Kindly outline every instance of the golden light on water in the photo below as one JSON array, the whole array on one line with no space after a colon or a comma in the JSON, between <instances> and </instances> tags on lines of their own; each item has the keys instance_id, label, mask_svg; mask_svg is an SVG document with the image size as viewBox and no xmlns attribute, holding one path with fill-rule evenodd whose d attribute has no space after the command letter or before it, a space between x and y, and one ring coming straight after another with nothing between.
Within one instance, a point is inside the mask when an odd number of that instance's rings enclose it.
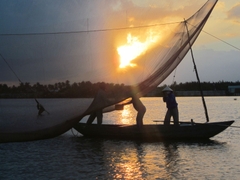
<instances>
[{"instance_id":1,"label":"golden light on water","mask_svg":"<svg viewBox=\"0 0 240 180\"><path fill-rule=\"evenodd\" d=\"M121 117L120 120L121 118L121 123L124 124L132 124L134 122L135 124L135 115L131 109L132 108L131 105L125 105L124 107L124 111L123 109L121 113Z\"/></svg>"},{"instance_id":2,"label":"golden light on water","mask_svg":"<svg viewBox=\"0 0 240 180\"><path fill-rule=\"evenodd\" d=\"M145 41L140 41L138 36L132 36L131 32L130 34L129 32L127 36L127 40L126 44L121 46L117 48L118 53L120 57L120 63L119 68L124 68L128 66L132 67L137 66L137 64L132 62L135 59L139 56L143 54L158 40L159 40L160 36L155 34L151 31L147 36L145 39Z\"/></svg>"}]
</instances>

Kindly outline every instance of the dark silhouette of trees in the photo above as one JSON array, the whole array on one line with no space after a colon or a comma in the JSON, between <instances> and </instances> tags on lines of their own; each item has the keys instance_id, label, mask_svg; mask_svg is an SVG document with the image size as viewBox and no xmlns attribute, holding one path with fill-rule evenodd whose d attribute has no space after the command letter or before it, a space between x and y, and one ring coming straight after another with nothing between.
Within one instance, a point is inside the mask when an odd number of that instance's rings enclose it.
<instances>
[{"instance_id":1,"label":"dark silhouette of trees","mask_svg":"<svg viewBox=\"0 0 240 180\"><path fill-rule=\"evenodd\" d=\"M85 81L78 83L74 82L72 85L68 80L64 82L60 82L53 84L43 85L38 82L35 84L31 86L30 83L20 83L19 86L9 86L6 84L0 84L0 98L85 98L94 97L99 88L99 84L102 82L94 83L89 82L91 81ZM121 84L110 84L106 83L107 88L111 91L120 91L122 87L123 88L124 88L128 87Z\"/></svg>"},{"instance_id":2,"label":"dark silhouette of trees","mask_svg":"<svg viewBox=\"0 0 240 180\"><path fill-rule=\"evenodd\" d=\"M221 81L217 82L202 82L201 85L203 91L210 91L219 90L223 90L227 91L228 90L228 86L233 86L240 85L240 83L239 81L233 82L224 81ZM188 82L184 83L178 83L180 84L175 83L172 85L170 85L171 88L175 90L173 91L199 91L199 83L197 82ZM160 87L163 87L167 85L164 85Z\"/></svg>"},{"instance_id":3,"label":"dark silhouette of trees","mask_svg":"<svg viewBox=\"0 0 240 180\"><path fill-rule=\"evenodd\" d=\"M83 81L78 83L74 82L72 85L67 79L65 82L60 82L53 84L43 85L38 82L33 85L27 82L18 84L20 86L9 86L6 84L0 84L0 98L85 98L94 97L98 89L101 82L95 83L88 81ZM230 82L221 81L217 82L202 82L201 85L203 91L212 91L217 90L228 91L228 86L240 85L240 81L234 82ZM199 86L198 82L194 82L178 83L174 82L170 87L175 91L199 91ZM128 88L124 84L120 84L106 83L107 89L112 92L119 93L125 89L123 88ZM165 85L158 88L162 89ZM157 96L160 94L154 94Z\"/></svg>"}]
</instances>

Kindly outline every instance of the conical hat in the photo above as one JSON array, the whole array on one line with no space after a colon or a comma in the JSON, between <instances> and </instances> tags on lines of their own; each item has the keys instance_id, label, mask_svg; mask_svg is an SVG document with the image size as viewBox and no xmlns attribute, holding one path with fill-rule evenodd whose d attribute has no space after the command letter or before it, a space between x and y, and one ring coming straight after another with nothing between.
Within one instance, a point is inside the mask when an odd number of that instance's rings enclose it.
<instances>
[{"instance_id":1,"label":"conical hat","mask_svg":"<svg viewBox=\"0 0 240 180\"><path fill-rule=\"evenodd\" d=\"M164 92L165 91L173 91L170 87L166 86L162 91Z\"/></svg>"}]
</instances>

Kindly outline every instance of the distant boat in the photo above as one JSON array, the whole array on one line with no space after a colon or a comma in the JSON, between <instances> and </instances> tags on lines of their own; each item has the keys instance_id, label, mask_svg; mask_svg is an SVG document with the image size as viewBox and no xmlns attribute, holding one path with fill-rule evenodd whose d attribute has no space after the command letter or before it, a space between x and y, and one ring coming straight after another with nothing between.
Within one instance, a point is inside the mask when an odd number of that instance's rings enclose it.
<instances>
[{"instance_id":1,"label":"distant boat","mask_svg":"<svg viewBox=\"0 0 240 180\"><path fill-rule=\"evenodd\" d=\"M200 123L182 123L178 126L170 125L169 126L163 125L143 125L143 127L139 128L135 125L107 125L109 124L99 125L95 124L89 125L84 124L86 123L80 123L73 127L83 135L87 137L98 138L118 139L129 140L140 140L153 141L176 140L205 140L210 138L220 133L230 126L234 121L222 121L224 122Z\"/></svg>"}]
</instances>

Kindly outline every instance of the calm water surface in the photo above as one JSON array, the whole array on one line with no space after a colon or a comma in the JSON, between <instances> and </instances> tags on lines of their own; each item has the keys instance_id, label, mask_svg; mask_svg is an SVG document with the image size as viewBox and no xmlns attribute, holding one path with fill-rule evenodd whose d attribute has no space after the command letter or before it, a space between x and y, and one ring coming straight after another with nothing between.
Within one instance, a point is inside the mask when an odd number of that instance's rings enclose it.
<instances>
[{"instance_id":1,"label":"calm water surface","mask_svg":"<svg viewBox=\"0 0 240 180\"><path fill-rule=\"evenodd\" d=\"M237 180L240 176L240 147L239 143L240 133L240 117L240 97L234 100L235 97L207 97L206 101L209 113L210 121L215 121L236 120L233 126L216 136L207 142L155 142L153 143L145 142L110 140L97 140L85 138L75 131L69 131L62 135L52 139L29 142L13 143L8 143L0 144L0 179L101 179L194 179L225 179ZM190 121L191 118L196 122L205 122L204 112L200 97L190 97L180 98L176 98L179 104L180 121ZM143 103L147 106L147 112L143 123L152 124L152 120L163 120L166 110L165 105L160 98L142 98ZM104 123L123 123L134 124L136 113L129 104L123 111L104 114Z\"/></svg>"}]
</instances>

